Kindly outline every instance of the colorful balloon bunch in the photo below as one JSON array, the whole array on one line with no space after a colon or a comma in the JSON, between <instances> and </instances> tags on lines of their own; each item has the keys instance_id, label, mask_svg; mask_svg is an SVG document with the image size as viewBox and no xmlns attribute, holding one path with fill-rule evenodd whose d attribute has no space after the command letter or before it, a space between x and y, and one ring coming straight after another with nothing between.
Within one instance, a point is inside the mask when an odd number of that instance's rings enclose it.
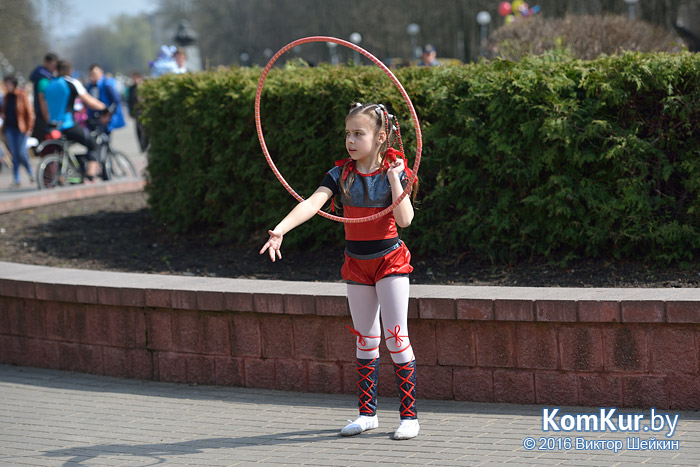
<instances>
[{"instance_id":1,"label":"colorful balloon bunch","mask_svg":"<svg viewBox=\"0 0 700 467\"><path fill-rule=\"evenodd\" d=\"M517 19L530 17L542 11L539 5L531 7L524 0L514 0L511 2L503 1L499 4L498 13L505 18L505 24L509 24Z\"/></svg>"}]
</instances>

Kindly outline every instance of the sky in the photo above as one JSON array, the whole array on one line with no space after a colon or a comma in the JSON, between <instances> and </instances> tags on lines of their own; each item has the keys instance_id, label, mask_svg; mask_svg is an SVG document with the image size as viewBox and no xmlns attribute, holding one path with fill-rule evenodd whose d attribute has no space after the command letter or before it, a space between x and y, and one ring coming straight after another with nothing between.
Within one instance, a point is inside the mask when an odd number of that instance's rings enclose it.
<instances>
[{"instance_id":1,"label":"sky","mask_svg":"<svg viewBox=\"0 0 700 467\"><path fill-rule=\"evenodd\" d=\"M52 36L58 39L63 39L76 36L87 26L102 25L106 24L110 18L124 14L134 15L145 12L153 12L157 6L155 0L63 0L68 7L66 13L56 16L56 12L46 13L51 16L43 19L44 24L54 22L51 18L61 17L59 21L60 26L52 28Z\"/></svg>"}]
</instances>

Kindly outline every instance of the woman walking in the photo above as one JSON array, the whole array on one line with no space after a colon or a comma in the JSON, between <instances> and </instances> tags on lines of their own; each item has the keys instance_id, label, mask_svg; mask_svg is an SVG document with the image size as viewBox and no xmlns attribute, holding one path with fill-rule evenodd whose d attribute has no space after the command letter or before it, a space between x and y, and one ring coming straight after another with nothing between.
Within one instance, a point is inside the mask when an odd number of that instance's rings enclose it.
<instances>
[{"instance_id":1,"label":"woman walking","mask_svg":"<svg viewBox=\"0 0 700 467\"><path fill-rule=\"evenodd\" d=\"M13 166L13 181L10 187L15 188L20 186L19 166L24 166L32 183L34 182L34 176L29 163L27 148L27 137L32 134L35 118L33 110L26 92L18 87L18 81L16 77L9 75L4 78L4 84L7 91L0 109L0 116L4 121L3 127L7 146L12 156Z\"/></svg>"}]
</instances>

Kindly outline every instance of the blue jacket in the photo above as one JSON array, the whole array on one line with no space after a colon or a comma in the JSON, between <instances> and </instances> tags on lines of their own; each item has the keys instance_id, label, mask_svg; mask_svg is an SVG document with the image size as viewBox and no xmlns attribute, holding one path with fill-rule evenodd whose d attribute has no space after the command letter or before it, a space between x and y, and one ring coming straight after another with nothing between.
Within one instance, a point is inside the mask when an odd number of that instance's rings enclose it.
<instances>
[{"instance_id":1,"label":"blue jacket","mask_svg":"<svg viewBox=\"0 0 700 467\"><path fill-rule=\"evenodd\" d=\"M87 90L92 96L96 97L108 107L112 104L116 103L116 109L106 130L110 132L114 129L120 128L125 126L125 122L122 110L121 99L116 87L116 81L112 78L103 77L95 84L91 83L87 86Z\"/></svg>"},{"instance_id":2,"label":"blue jacket","mask_svg":"<svg viewBox=\"0 0 700 467\"><path fill-rule=\"evenodd\" d=\"M44 79L48 79L50 81L54 78L53 74L47 69L43 65L39 65L31 72L30 76L30 80L33 84L34 94L34 110L37 117L43 121L43 115L41 110L40 101L38 97L39 92L38 85L40 80Z\"/></svg>"}]
</instances>

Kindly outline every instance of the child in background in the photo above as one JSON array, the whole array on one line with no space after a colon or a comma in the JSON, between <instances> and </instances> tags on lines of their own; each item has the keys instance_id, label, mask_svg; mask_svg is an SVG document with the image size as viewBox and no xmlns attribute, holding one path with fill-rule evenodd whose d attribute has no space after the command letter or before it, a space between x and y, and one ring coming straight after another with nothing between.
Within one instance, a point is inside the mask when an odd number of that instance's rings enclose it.
<instances>
[{"instance_id":1,"label":"child in background","mask_svg":"<svg viewBox=\"0 0 700 467\"><path fill-rule=\"evenodd\" d=\"M400 423L394 434L394 439L409 439L418 435L419 429L415 404L416 380L415 356L409 340L407 322L409 295L410 252L398 236L397 227L409 227L415 214L408 195L388 214L374 221L354 224L345 223L346 251L341 276L347 283L347 294L354 327L351 332L358 337L356 350L359 396L359 416L340 431L343 436L355 435L378 426L377 407L377 385L381 336L380 313L387 347L393 360L400 400ZM355 103L351 108L345 120L346 148L350 157L339 162L326 174L319 188L307 199L299 204L269 233L270 237L259 252L267 251L272 261L282 258L280 249L285 234L310 219L335 195L339 195L345 217L360 218L380 212L390 206L403 192L410 177L410 170L404 166L403 154L392 148L396 136L400 139L399 127L394 116L388 113L383 105Z\"/></svg>"}]
</instances>

